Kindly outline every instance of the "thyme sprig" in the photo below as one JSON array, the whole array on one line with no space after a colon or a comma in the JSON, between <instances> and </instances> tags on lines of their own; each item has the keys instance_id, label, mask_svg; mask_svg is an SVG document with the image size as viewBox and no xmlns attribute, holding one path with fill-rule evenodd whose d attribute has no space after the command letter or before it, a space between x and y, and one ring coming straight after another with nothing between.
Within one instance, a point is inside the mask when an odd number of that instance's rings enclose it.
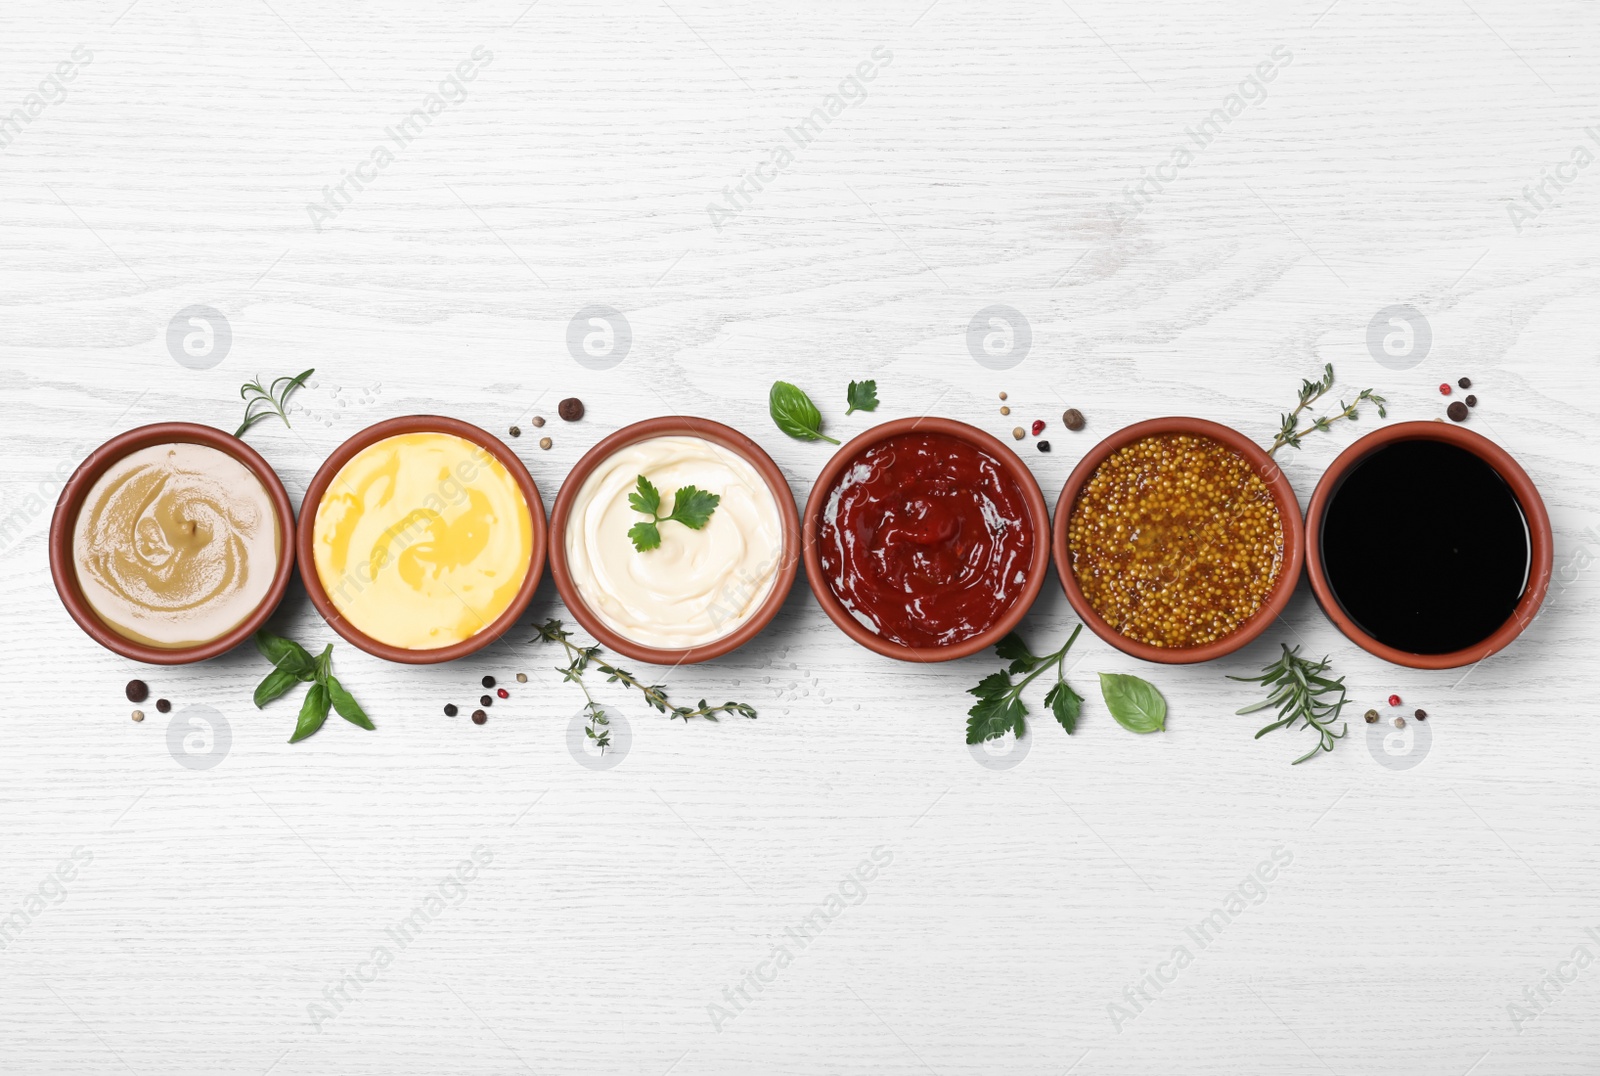
<instances>
[{"instance_id":1,"label":"thyme sprig","mask_svg":"<svg viewBox=\"0 0 1600 1076\"><path fill-rule=\"evenodd\" d=\"M1330 668L1327 657L1319 662L1298 656L1299 646L1292 649L1281 643L1283 655L1254 677L1227 677L1234 681L1260 683L1272 689L1267 699L1236 711L1240 715L1256 712L1269 707L1277 707L1278 719L1256 733L1256 739L1279 728L1293 727L1296 721L1304 722L1303 727L1315 730L1319 743L1291 764L1297 765L1315 756L1319 751L1331 752L1337 739L1344 737L1349 729L1346 722L1336 734L1332 728L1347 700L1343 676L1331 680L1323 675Z\"/></svg>"},{"instance_id":2,"label":"thyme sprig","mask_svg":"<svg viewBox=\"0 0 1600 1076\"><path fill-rule=\"evenodd\" d=\"M588 737L602 753L610 746L609 720L603 707L592 697L583 675L592 667L605 676L607 683L618 683L640 691L648 705L672 719L687 721L698 717L716 723L721 715L733 715L754 719L759 715L753 706L735 701L713 706L704 698L694 708L672 704L663 685L646 683L631 673L605 661L600 645L580 646L572 641L572 634L564 628L561 621L552 618L537 628L538 641L561 644L568 658L568 666L556 668L565 679L578 685L586 698L585 711L589 715L585 730Z\"/></svg>"},{"instance_id":3,"label":"thyme sprig","mask_svg":"<svg viewBox=\"0 0 1600 1076\"><path fill-rule=\"evenodd\" d=\"M1334 369L1330 363L1325 365L1323 377L1317 380L1304 380L1300 389L1298 401L1294 409L1281 416L1280 430L1268 451L1269 457L1284 446L1299 448L1303 437L1312 432L1329 432L1334 423L1343 420L1359 420L1359 405L1370 402L1375 405L1380 417L1386 417L1386 399L1371 388L1363 389L1349 405L1339 401L1339 411L1333 415L1311 416L1309 425L1301 427L1301 415L1331 389L1335 381Z\"/></svg>"},{"instance_id":4,"label":"thyme sprig","mask_svg":"<svg viewBox=\"0 0 1600 1076\"><path fill-rule=\"evenodd\" d=\"M304 384L314 372L314 367L292 377L280 377L271 382L270 387L264 387L259 376L241 387L240 396L247 404L243 421L233 436L240 437L253 426L263 420L274 415L280 418L286 427L291 426L287 417L287 404L289 396Z\"/></svg>"}]
</instances>

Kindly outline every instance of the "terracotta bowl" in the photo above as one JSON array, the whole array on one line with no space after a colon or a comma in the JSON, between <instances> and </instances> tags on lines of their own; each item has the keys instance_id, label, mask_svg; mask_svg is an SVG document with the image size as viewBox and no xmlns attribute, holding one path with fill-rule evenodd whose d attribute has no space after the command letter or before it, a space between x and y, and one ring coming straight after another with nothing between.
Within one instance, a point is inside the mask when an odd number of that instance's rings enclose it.
<instances>
[{"instance_id":1,"label":"terracotta bowl","mask_svg":"<svg viewBox=\"0 0 1600 1076\"><path fill-rule=\"evenodd\" d=\"M1432 421L1415 421L1391 424L1359 439L1337 457L1318 483L1306 512L1307 570L1317 603L1345 636L1367 651L1394 664L1420 669L1447 669L1473 664L1503 649L1525 629L1537 613L1548 591L1553 563L1553 537L1546 508L1534 484L1522 467L1503 449L1487 439L1460 426ZM1437 441L1465 449L1489 465L1510 487L1521 508L1529 535L1529 571L1522 597L1505 623L1485 640L1469 648L1441 654L1419 654L1390 648L1363 632L1344 611L1330 585L1321 553L1321 531L1327 508L1346 476L1361 462L1382 446L1409 440Z\"/></svg>"},{"instance_id":2,"label":"terracotta bowl","mask_svg":"<svg viewBox=\"0 0 1600 1076\"><path fill-rule=\"evenodd\" d=\"M52 577L57 591L69 614L90 637L107 649L122 656L153 665L179 665L205 660L222 654L250 639L280 605L293 570L295 555L293 509L283 485L270 465L247 444L222 430L198 424L169 422L143 426L114 437L94 451L74 472L59 497L49 532L49 556ZM278 519L280 556L269 590L256 610L231 632L209 642L184 649L161 648L139 643L116 633L95 614L83 595L72 558L73 532L83 501L94 484L111 465L134 451L166 443L192 443L223 451L251 470L267 490Z\"/></svg>"},{"instance_id":3,"label":"terracotta bowl","mask_svg":"<svg viewBox=\"0 0 1600 1076\"><path fill-rule=\"evenodd\" d=\"M555 502L551 519L550 568L559 596L580 626L604 647L638 661L662 665L694 664L729 653L755 637L771 622L787 598L795 582L799 556L799 523L794 497L782 472L758 443L730 427L708 419L684 416L666 416L634 423L602 439L582 457L564 481ZM783 531L783 543L777 575L770 593L753 615L734 632L705 644L680 649L666 649L644 645L625 638L606 625L584 602L570 574L564 539L574 500L586 479L597 466L619 450L641 441L664 436L690 436L703 438L742 457L761 474L775 498Z\"/></svg>"},{"instance_id":4,"label":"terracotta bowl","mask_svg":"<svg viewBox=\"0 0 1600 1076\"><path fill-rule=\"evenodd\" d=\"M1056 565L1066 596L1080 618L1096 635L1122 652L1147 661L1168 664L1190 664L1209 661L1238 650L1262 634L1287 605L1302 571L1305 544L1302 518L1294 490L1280 468L1254 441L1230 427L1198 418L1168 417L1143 421L1118 430L1097 444L1080 462L1065 484L1056 511L1053 546ZM1117 450L1146 437L1172 434L1202 435L1226 446L1248 461L1270 490L1282 521L1284 544L1282 569L1264 604L1234 632L1207 645L1183 648L1157 647L1122 635L1096 612L1080 588L1072 567L1067 534L1076 499L1095 469Z\"/></svg>"},{"instance_id":5,"label":"terracotta bowl","mask_svg":"<svg viewBox=\"0 0 1600 1076\"><path fill-rule=\"evenodd\" d=\"M859 435L837 450L818 476L807 503L804 517L805 561L810 587L827 616L847 635L866 648L898 660L928 663L952 660L976 654L996 644L1016 627L1038 598L1048 568L1050 519L1047 506L1034 476L1013 449L986 432L963 422L935 416L888 421ZM966 442L998 461L1020 489L1028 507L1035 539L1022 593L1000 619L982 633L957 643L940 647L909 647L885 638L856 619L826 582L819 547L823 510L835 484L854 459L875 444L911 432L943 434Z\"/></svg>"},{"instance_id":6,"label":"terracotta bowl","mask_svg":"<svg viewBox=\"0 0 1600 1076\"><path fill-rule=\"evenodd\" d=\"M451 661L475 652L495 642L511 629L529 605L543 572L547 543L546 518L538 489L520 458L498 438L470 423L442 416L414 415L386 420L364 429L341 444L317 471L304 496L297 532L297 544L301 579L316 610L339 635L356 647L385 660L407 664L431 664ZM502 464L522 492L532 517L532 546L529 571L513 601L492 623L469 638L447 646L430 649L412 649L393 646L371 638L346 620L331 602L317 572L313 552L315 517L324 493L340 469L364 449L385 438L410 433L440 433L454 435L482 447Z\"/></svg>"}]
</instances>

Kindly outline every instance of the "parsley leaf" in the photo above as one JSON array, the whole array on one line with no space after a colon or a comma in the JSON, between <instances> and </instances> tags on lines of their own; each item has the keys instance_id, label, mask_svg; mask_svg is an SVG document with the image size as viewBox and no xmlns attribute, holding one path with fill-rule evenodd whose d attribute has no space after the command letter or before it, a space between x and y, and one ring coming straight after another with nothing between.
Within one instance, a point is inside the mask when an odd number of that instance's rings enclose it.
<instances>
[{"instance_id":1,"label":"parsley leaf","mask_svg":"<svg viewBox=\"0 0 1600 1076\"><path fill-rule=\"evenodd\" d=\"M1079 623L1060 650L1042 657L1034 655L1017 633L1011 632L995 646L996 656L1011 663L1007 668L990 674L968 691L980 700L968 711L967 744L974 744L1001 737L1009 731L1019 738L1026 735L1026 706L1021 700L1022 691L1035 679L1053 667L1057 669L1057 682L1046 695L1045 700L1056 719L1069 735L1074 731L1083 701L1064 679L1064 659L1083 627ZM1013 683L1012 676L1021 675L1023 679Z\"/></svg>"},{"instance_id":2,"label":"parsley leaf","mask_svg":"<svg viewBox=\"0 0 1600 1076\"><path fill-rule=\"evenodd\" d=\"M847 391L847 400L849 405L846 416L858 410L870 412L875 410L879 403L876 393L876 380L867 380L860 382L851 381Z\"/></svg>"},{"instance_id":3,"label":"parsley leaf","mask_svg":"<svg viewBox=\"0 0 1600 1076\"><path fill-rule=\"evenodd\" d=\"M680 488L675 495L673 510L667 519L681 523L691 529L698 530L703 528L720 502L720 495L701 490L691 485Z\"/></svg>"},{"instance_id":4,"label":"parsley leaf","mask_svg":"<svg viewBox=\"0 0 1600 1076\"><path fill-rule=\"evenodd\" d=\"M654 516L658 514L660 503L659 491L645 476L639 475L636 482L636 491L628 495L630 507L641 513Z\"/></svg>"},{"instance_id":5,"label":"parsley leaf","mask_svg":"<svg viewBox=\"0 0 1600 1076\"><path fill-rule=\"evenodd\" d=\"M629 528L628 535L636 550L642 552L659 548L661 540L658 524L663 521L674 521L694 530L703 529L720 502L720 495L701 490L692 485L683 486L676 491L672 512L664 517L660 512L660 493L644 475L638 475L636 482L636 491L629 494L629 505L636 511L651 516L650 520L636 523Z\"/></svg>"},{"instance_id":6,"label":"parsley leaf","mask_svg":"<svg viewBox=\"0 0 1600 1076\"><path fill-rule=\"evenodd\" d=\"M628 531L628 535L637 551L646 551L658 548L661 543L661 537L656 522L652 520L635 523Z\"/></svg>"}]
</instances>

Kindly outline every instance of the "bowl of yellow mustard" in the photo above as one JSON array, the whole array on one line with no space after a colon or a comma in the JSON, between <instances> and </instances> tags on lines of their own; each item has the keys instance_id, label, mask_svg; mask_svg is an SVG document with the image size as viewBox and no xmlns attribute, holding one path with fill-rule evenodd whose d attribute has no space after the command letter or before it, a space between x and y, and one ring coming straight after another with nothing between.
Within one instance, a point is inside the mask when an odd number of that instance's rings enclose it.
<instances>
[{"instance_id":1,"label":"bowl of yellow mustard","mask_svg":"<svg viewBox=\"0 0 1600 1076\"><path fill-rule=\"evenodd\" d=\"M391 419L365 429L342 444L317 471L303 501L296 535L300 574L315 608L342 637L369 653L398 663L425 664L454 660L485 647L508 632L527 607L539 582L546 555L546 520L539 492L522 461L499 439L472 424L446 417L421 415Z\"/></svg>"}]
</instances>

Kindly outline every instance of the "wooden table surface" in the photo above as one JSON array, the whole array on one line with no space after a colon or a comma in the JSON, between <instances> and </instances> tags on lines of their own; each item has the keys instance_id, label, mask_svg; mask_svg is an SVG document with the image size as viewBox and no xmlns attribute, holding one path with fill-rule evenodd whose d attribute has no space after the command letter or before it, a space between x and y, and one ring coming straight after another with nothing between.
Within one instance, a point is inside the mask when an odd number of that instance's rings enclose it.
<instances>
[{"instance_id":1,"label":"wooden table surface","mask_svg":"<svg viewBox=\"0 0 1600 1076\"><path fill-rule=\"evenodd\" d=\"M8 711L0 767L0 1069L9 1074L968 1073L1574 1074L1600 1072L1600 791L1596 286L1600 135L1592 4L1448 0L1418 5L1044 2L785 5L495 0L434 4L23 0L0 11L0 364L0 686ZM895 416L945 414L996 432L1044 417L1053 451L1017 445L1052 504L1075 463L1101 436L1149 416L1199 414L1269 442L1298 385L1327 362L1345 396L1376 387L1395 421L1441 417L1440 383L1468 375L1480 400L1468 425L1507 448L1538 482L1554 525L1557 581L1546 610L1510 649L1469 671L1421 672L1384 665L1340 636L1301 587L1281 621L1239 654L1201 667L1147 667L1084 633L1069 665L1087 706L1070 739L1032 699L1032 735L975 757L963 742L967 689L998 663L989 655L933 666L900 665L855 646L824 617L802 578L771 628L733 655L662 674L675 700L747 700L760 719L672 724L614 684L597 692L628 726L605 770L568 744L581 699L532 625L565 614L547 579L520 629L486 652L447 667L401 668L337 644L334 668L378 723L370 734L339 721L290 746L295 704L250 705L265 664L249 647L192 668L144 669L99 649L68 619L49 581L45 538L60 482L103 439L147 422L235 425L241 382L316 368L290 415L248 433L298 501L323 458L370 422L423 411L507 430L549 505L572 464L605 433L655 414L702 414L744 429L776 458L802 504L832 447L785 438L766 416L771 381L798 381L841 438ZM1282 641L1327 655L1351 686L1353 726L1334 752L1291 769L1308 738L1234 715ZM1167 732L1135 737L1113 723L1094 686L1101 670L1145 674L1170 702ZM1379 420L1370 410L1280 457L1303 502L1334 455ZM1076 622L1053 573L1022 632L1052 650ZM488 673L512 688L483 728L441 714ZM296 583L273 626L317 646L335 639ZM1432 716L1402 732L1359 719L1393 691ZM132 723L122 685L138 674L175 708ZM843 417L847 382L876 378L880 410ZM588 405L579 424L554 416L568 395Z\"/></svg>"}]
</instances>

